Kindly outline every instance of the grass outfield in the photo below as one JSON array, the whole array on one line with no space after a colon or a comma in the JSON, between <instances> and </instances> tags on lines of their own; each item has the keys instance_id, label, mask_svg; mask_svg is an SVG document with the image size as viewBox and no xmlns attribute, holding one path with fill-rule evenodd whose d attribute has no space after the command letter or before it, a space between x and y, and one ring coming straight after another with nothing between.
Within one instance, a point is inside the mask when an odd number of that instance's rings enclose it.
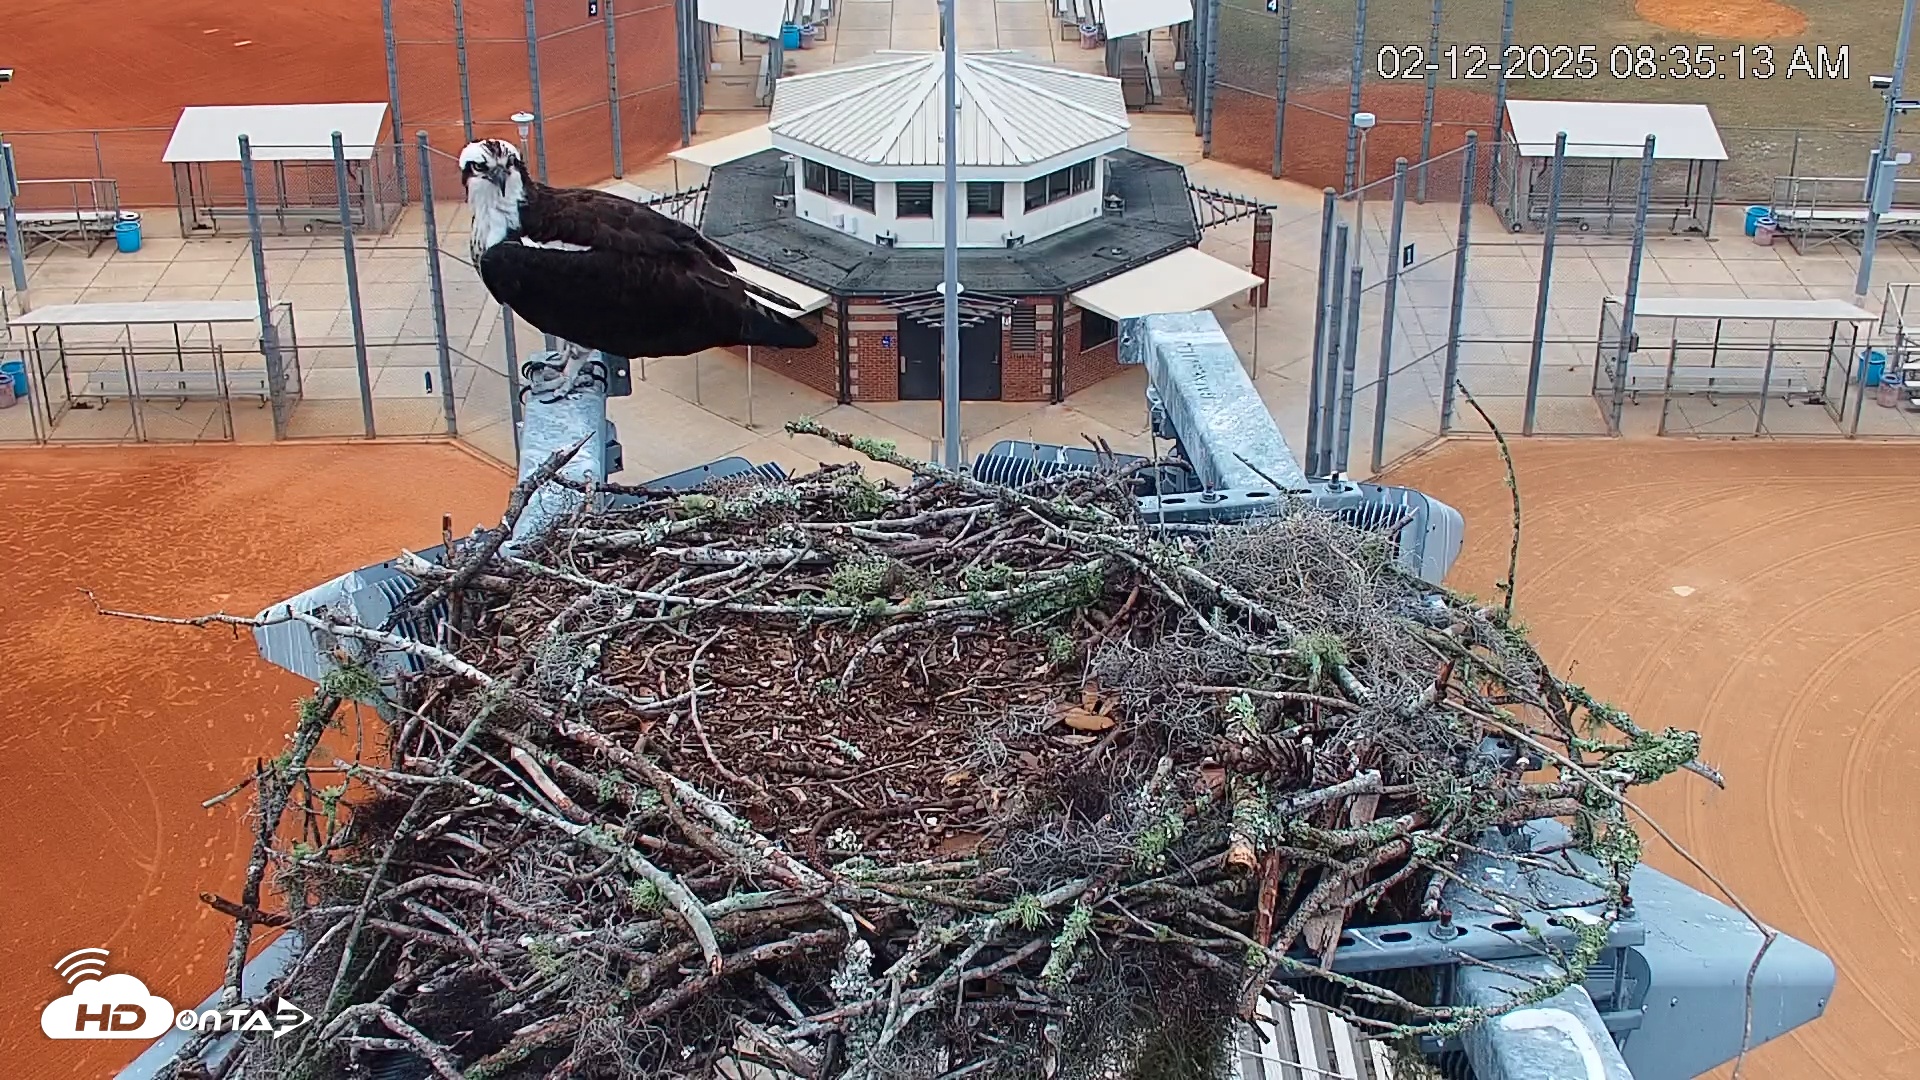
<instances>
[{"instance_id":1,"label":"grass outfield","mask_svg":"<svg viewBox=\"0 0 1920 1080\"><path fill-rule=\"evenodd\" d=\"M1596 73L1590 78L1509 79L1509 97L1612 101L1699 102L1711 106L1732 159L1722 176L1721 195L1759 198L1767 194L1775 175L1860 175L1881 122L1883 105L1867 76L1890 71L1899 17L1898 3L1861 0L1822 0L1789 6L1768 0L1517 0L1511 61L1578 76L1576 48L1590 45ZM1428 59L1440 65L1439 86L1492 95L1493 58L1500 53L1500 6L1497 0L1444 0L1441 56L1424 58L1432 10L1431 0L1370 0L1362 71L1369 82L1380 82L1379 65L1407 67ZM1323 0L1294 0L1291 43L1290 90L1346 84L1352 58L1354 5ZM1226 87L1273 94L1278 63L1279 17L1264 10L1265 0L1223 0L1220 81ZM1674 24L1752 27L1747 40L1708 36L1649 20L1649 15ZM1713 78L1687 77L1676 50L1695 60L1702 52L1718 62ZM1762 45L1771 50L1771 75L1764 74ZM1748 50L1744 79L1735 49ZM1649 63L1638 63L1642 47L1650 47ZM1396 99L1418 103L1419 95L1397 94ZM1836 68L1844 46L1844 78ZM1458 144L1458 133L1435 146ZM1419 76L1399 84L1420 86ZM1471 68L1487 78L1467 78ZM1920 135L1920 121L1906 126Z\"/></svg>"}]
</instances>

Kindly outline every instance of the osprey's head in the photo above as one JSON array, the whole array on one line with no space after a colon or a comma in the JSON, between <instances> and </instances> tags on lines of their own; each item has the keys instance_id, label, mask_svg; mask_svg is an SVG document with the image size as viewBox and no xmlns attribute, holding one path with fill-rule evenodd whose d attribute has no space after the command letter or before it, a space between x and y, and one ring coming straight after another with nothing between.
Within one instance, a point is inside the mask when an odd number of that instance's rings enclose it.
<instances>
[{"instance_id":1,"label":"osprey's head","mask_svg":"<svg viewBox=\"0 0 1920 1080\"><path fill-rule=\"evenodd\" d=\"M524 178L525 168L517 148L511 143L497 139L487 139L469 143L459 157L462 181L470 197L475 193L475 184L489 184L501 195L507 195L511 180L517 177ZM520 188L524 199L524 182Z\"/></svg>"},{"instance_id":2,"label":"osprey's head","mask_svg":"<svg viewBox=\"0 0 1920 1080\"><path fill-rule=\"evenodd\" d=\"M472 212L471 249L476 265L485 249L503 241L520 227L521 207L528 197L528 181L525 168L518 151L511 143L494 138L470 143L458 157L462 179Z\"/></svg>"}]
</instances>

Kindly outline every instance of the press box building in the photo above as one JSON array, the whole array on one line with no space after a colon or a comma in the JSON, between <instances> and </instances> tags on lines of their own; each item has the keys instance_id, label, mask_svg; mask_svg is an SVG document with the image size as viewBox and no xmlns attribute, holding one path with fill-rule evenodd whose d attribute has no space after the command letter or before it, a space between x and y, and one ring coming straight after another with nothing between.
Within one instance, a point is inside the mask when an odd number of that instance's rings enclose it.
<instances>
[{"instance_id":1,"label":"press box building","mask_svg":"<svg viewBox=\"0 0 1920 1080\"><path fill-rule=\"evenodd\" d=\"M979 400L1057 401L1118 371L1117 320L1128 316L1202 309L1237 293L1263 289L1269 234L1257 224L1254 257L1260 276L1198 251L1201 225L1184 167L1128 148L1129 122L1118 79L1049 67L1011 52L962 53L957 66L962 397ZM733 256L744 274L792 299L821 340L806 350L755 349L755 361L848 402L938 398L940 391L943 171L943 59L939 53L881 53L870 63L781 79L767 125L677 152L675 157L710 169L698 221L704 233Z\"/></svg>"}]
</instances>

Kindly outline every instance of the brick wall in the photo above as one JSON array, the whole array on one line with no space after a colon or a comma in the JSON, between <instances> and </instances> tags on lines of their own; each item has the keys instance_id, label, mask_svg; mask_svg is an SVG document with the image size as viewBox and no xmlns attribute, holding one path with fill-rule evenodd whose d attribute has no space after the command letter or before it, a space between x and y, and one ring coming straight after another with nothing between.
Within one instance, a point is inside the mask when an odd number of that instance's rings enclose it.
<instances>
[{"instance_id":1,"label":"brick wall","mask_svg":"<svg viewBox=\"0 0 1920 1080\"><path fill-rule=\"evenodd\" d=\"M777 372L822 392L837 397L839 391L838 339L837 316L834 306L830 304L826 309L800 317L799 321L813 331L817 339L813 346L800 349L789 349L755 346L752 360L760 368ZM744 358L747 351L745 347L733 347L728 350Z\"/></svg>"},{"instance_id":2,"label":"brick wall","mask_svg":"<svg viewBox=\"0 0 1920 1080\"><path fill-rule=\"evenodd\" d=\"M1118 359L1118 337L1084 352L1080 350L1080 308L1069 304L1066 310L1064 361L1064 390L1069 396L1118 373L1122 367Z\"/></svg>"},{"instance_id":3,"label":"brick wall","mask_svg":"<svg viewBox=\"0 0 1920 1080\"><path fill-rule=\"evenodd\" d=\"M878 300L854 300L849 302L849 341L852 399L856 401L886 402L898 400L900 362L897 315L893 308ZM892 342L884 345L883 338Z\"/></svg>"},{"instance_id":4,"label":"brick wall","mask_svg":"<svg viewBox=\"0 0 1920 1080\"><path fill-rule=\"evenodd\" d=\"M1037 345L1032 348L1016 349L1011 327L1002 323L1002 401L1047 401L1051 399L1052 377L1053 297L1025 297L1019 301L1021 306L1033 308L1037 333Z\"/></svg>"}]
</instances>

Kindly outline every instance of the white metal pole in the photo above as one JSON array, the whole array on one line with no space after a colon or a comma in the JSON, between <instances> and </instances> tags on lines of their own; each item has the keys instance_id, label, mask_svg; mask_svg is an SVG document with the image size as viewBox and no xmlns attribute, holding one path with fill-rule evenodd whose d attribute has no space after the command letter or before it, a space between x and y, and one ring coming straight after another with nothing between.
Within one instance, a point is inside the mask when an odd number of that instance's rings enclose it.
<instances>
[{"instance_id":1,"label":"white metal pole","mask_svg":"<svg viewBox=\"0 0 1920 1080\"><path fill-rule=\"evenodd\" d=\"M1879 223L1883 208L1891 206L1892 187L1897 175L1897 166L1889 167L1889 159L1893 158L1892 141L1896 117L1904 90L1904 81L1917 0L1905 0L1897 41L1891 84L1885 93L1887 102L1881 137L1873 156L1867 185L1868 209L1855 292L1856 296L1864 298L1871 288L1871 276Z\"/></svg>"},{"instance_id":2,"label":"white metal pole","mask_svg":"<svg viewBox=\"0 0 1920 1080\"><path fill-rule=\"evenodd\" d=\"M961 469L960 362L958 247L959 213L957 167L958 147L955 0L943 0L941 7L944 61L943 93L945 106L944 129L943 347L942 427L945 465L953 469Z\"/></svg>"}]
</instances>

